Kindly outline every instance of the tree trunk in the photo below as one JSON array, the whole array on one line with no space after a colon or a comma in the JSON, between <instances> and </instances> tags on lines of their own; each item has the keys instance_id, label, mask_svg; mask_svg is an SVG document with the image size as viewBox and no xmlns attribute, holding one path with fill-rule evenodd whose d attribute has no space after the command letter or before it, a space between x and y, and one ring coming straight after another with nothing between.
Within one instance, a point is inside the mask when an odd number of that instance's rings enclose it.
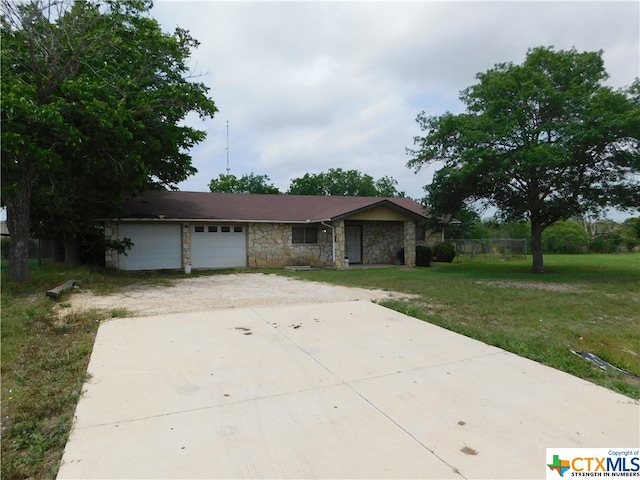
<instances>
[{"instance_id":1,"label":"tree trunk","mask_svg":"<svg viewBox=\"0 0 640 480\"><path fill-rule=\"evenodd\" d=\"M54 262L58 262L62 263L65 259L65 249L63 243L58 240L53 240L52 243L53 244L52 249L52 255L51 257Z\"/></svg>"},{"instance_id":2,"label":"tree trunk","mask_svg":"<svg viewBox=\"0 0 640 480\"><path fill-rule=\"evenodd\" d=\"M77 236L69 239L65 239L64 246L64 264L74 266L80 265L81 261L80 254L80 242Z\"/></svg>"},{"instance_id":3,"label":"tree trunk","mask_svg":"<svg viewBox=\"0 0 640 480\"><path fill-rule=\"evenodd\" d=\"M29 255L30 227L29 228L30 216L30 209L31 193L33 185L33 179L28 175L23 175L17 183L15 193L7 202L7 226L9 230L11 241L10 245L8 279L13 281L22 282L27 282L29 275L29 269L28 265Z\"/></svg>"},{"instance_id":4,"label":"tree trunk","mask_svg":"<svg viewBox=\"0 0 640 480\"><path fill-rule=\"evenodd\" d=\"M46 292L46 296L52 298L56 299L63 293L71 289L78 283L74 280L69 280L64 283Z\"/></svg>"},{"instance_id":5,"label":"tree trunk","mask_svg":"<svg viewBox=\"0 0 640 480\"><path fill-rule=\"evenodd\" d=\"M542 233L544 228L539 221L532 219L531 223L532 243L532 249L533 265L532 269L533 273L544 273L543 253L542 244Z\"/></svg>"}]
</instances>

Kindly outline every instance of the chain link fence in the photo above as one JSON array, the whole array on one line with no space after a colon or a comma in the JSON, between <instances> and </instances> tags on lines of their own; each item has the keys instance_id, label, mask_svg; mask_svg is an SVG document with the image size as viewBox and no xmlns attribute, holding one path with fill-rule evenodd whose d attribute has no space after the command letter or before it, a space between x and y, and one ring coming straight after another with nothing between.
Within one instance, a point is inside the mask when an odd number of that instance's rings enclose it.
<instances>
[{"instance_id":1,"label":"chain link fence","mask_svg":"<svg viewBox=\"0 0 640 480\"><path fill-rule=\"evenodd\" d=\"M502 238L500 239L448 239L445 241L456 244L456 253L458 260L462 257L473 258L481 256L505 260L512 258L527 258L527 242L526 238L514 239Z\"/></svg>"}]
</instances>

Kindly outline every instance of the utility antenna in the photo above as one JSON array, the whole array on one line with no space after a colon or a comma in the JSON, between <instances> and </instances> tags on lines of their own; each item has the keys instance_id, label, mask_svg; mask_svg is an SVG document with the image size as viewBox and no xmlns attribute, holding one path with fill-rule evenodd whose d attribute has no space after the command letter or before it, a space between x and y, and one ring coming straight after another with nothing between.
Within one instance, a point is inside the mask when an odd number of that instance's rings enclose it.
<instances>
[{"instance_id":1,"label":"utility antenna","mask_svg":"<svg viewBox=\"0 0 640 480\"><path fill-rule=\"evenodd\" d=\"M229 121L226 121L226 170L228 176L230 171L229 160Z\"/></svg>"}]
</instances>

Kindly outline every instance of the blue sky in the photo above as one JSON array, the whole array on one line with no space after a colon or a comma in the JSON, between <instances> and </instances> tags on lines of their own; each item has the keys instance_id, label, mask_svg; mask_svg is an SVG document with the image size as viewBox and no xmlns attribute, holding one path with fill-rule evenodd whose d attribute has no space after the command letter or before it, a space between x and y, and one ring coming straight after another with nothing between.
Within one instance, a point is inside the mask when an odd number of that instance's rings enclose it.
<instances>
[{"instance_id":1,"label":"blue sky","mask_svg":"<svg viewBox=\"0 0 640 480\"><path fill-rule=\"evenodd\" d=\"M214 119L203 122L191 117L188 122L208 132L207 139L191 151L198 173L180 185L181 190L206 191L209 181L226 171L226 125L228 120L230 172L238 176L247 173L266 174L284 192L293 178L334 168L356 169L375 177L390 176L398 180L398 188L414 198L423 197L423 186L430 182L433 168L416 173L408 169L405 148L413 146L413 137L420 133L414 118L423 110L432 115L463 111L458 99L459 91L476 82L474 76L501 62L522 63L529 48L542 45L558 49L603 50L611 86L628 86L640 72L640 2L527 2L523 1L351 2L242 2L159 0L151 11L166 31L181 26L202 43L193 55L191 65L197 80L206 83L220 111Z\"/></svg>"}]
</instances>

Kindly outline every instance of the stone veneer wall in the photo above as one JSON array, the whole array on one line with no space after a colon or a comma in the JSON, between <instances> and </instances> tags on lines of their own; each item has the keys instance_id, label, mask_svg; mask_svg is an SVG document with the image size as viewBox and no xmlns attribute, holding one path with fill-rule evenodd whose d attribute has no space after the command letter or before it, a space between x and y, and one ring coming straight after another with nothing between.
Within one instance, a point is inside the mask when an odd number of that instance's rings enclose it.
<instances>
[{"instance_id":1,"label":"stone veneer wall","mask_svg":"<svg viewBox=\"0 0 640 480\"><path fill-rule=\"evenodd\" d=\"M191 265L192 260L191 249L191 223L182 223L182 231L181 235L182 239L182 264L183 268L187 265Z\"/></svg>"},{"instance_id":2,"label":"stone veneer wall","mask_svg":"<svg viewBox=\"0 0 640 480\"><path fill-rule=\"evenodd\" d=\"M119 236L118 223L114 224L106 221L104 228L105 241L110 242L115 242L119 241ZM105 266L108 268L112 268L119 269L119 256L117 251L112 249L105 249Z\"/></svg>"},{"instance_id":3,"label":"stone veneer wall","mask_svg":"<svg viewBox=\"0 0 640 480\"><path fill-rule=\"evenodd\" d=\"M395 263L396 253L404 247L404 242L403 223L394 221L365 221L363 225L362 234L362 264L391 264Z\"/></svg>"},{"instance_id":4,"label":"stone veneer wall","mask_svg":"<svg viewBox=\"0 0 640 480\"><path fill-rule=\"evenodd\" d=\"M248 267L280 267L293 265L332 266L332 249L331 228L325 233L319 228L317 244L292 244L292 224L285 224L252 223L247 226Z\"/></svg>"},{"instance_id":5,"label":"stone veneer wall","mask_svg":"<svg viewBox=\"0 0 640 480\"><path fill-rule=\"evenodd\" d=\"M416 249L416 226L415 222L411 221L406 221L403 228L405 241L404 246L404 262L405 266L415 267Z\"/></svg>"},{"instance_id":6,"label":"stone veneer wall","mask_svg":"<svg viewBox=\"0 0 640 480\"><path fill-rule=\"evenodd\" d=\"M333 222L335 238L335 269L341 269L345 268L346 245L345 238L345 225L343 220L340 220Z\"/></svg>"}]
</instances>

